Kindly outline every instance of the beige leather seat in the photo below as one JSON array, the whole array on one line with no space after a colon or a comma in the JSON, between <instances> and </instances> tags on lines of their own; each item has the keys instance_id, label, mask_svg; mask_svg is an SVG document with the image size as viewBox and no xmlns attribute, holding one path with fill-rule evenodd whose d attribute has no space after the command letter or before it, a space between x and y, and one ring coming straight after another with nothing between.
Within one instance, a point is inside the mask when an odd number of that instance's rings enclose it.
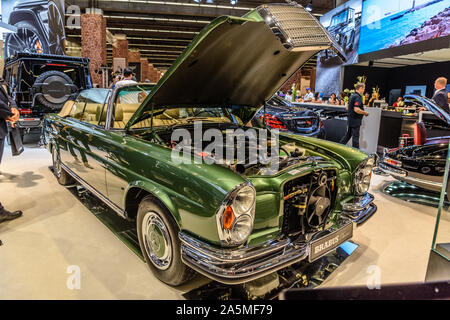
<instances>
[{"instance_id":1,"label":"beige leather seat","mask_svg":"<svg viewBox=\"0 0 450 320\"><path fill-rule=\"evenodd\" d=\"M66 117L70 115L74 106L75 101L71 100L69 100L65 102L65 103L58 114L58 116L62 117Z\"/></svg>"},{"instance_id":2,"label":"beige leather seat","mask_svg":"<svg viewBox=\"0 0 450 320\"><path fill-rule=\"evenodd\" d=\"M127 122L124 121L124 115L122 107L118 104L115 109L115 113L114 117L113 128L117 128L122 129L124 128Z\"/></svg>"},{"instance_id":3,"label":"beige leather seat","mask_svg":"<svg viewBox=\"0 0 450 320\"><path fill-rule=\"evenodd\" d=\"M179 108L174 108L176 109L169 109L165 111L161 114L153 117L153 126L162 126L171 125L179 122L178 119L180 115Z\"/></svg>"},{"instance_id":4,"label":"beige leather seat","mask_svg":"<svg viewBox=\"0 0 450 320\"><path fill-rule=\"evenodd\" d=\"M98 118L97 114L99 114L99 111L97 110L101 110L102 104L92 103L87 103L85 108L82 120L83 121L94 124L97 124L98 122Z\"/></svg>"},{"instance_id":5,"label":"beige leather seat","mask_svg":"<svg viewBox=\"0 0 450 320\"><path fill-rule=\"evenodd\" d=\"M122 104L117 104L117 106L121 108L123 112L123 120L124 122L128 122L134 114L139 107L140 105L139 103L127 104Z\"/></svg>"}]
</instances>

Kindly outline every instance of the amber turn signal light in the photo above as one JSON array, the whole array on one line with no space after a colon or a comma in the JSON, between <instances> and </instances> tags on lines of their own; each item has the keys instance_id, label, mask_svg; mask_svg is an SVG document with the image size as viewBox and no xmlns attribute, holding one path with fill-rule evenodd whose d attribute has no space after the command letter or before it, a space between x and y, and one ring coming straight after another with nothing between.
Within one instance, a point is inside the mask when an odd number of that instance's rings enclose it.
<instances>
[{"instance_id":1,"label":"amber turn signal light","mask_svg":"<svg viewBox=\"0 0 450 320\"><path fill-rule=\"evenodd\" d=\"M227 206L222 216L223 225L224 229L228 230L231 229L235 219L235 216L233 210L231 206Z\"/></svg>"}]
</instances>

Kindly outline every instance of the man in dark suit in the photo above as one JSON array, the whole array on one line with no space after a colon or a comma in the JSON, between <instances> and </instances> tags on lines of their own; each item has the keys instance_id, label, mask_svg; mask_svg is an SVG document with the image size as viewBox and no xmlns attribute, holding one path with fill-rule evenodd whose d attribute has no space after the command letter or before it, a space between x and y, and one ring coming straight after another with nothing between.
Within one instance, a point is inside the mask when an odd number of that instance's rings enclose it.
<instances>
[{"instance_id":1,"label":"man in dark suit","mask_svg":"<svg viewBox=\"0 0 450 320\"><path fill-rule=\"evenodd\" d=\"M7 122L10 122L13 127L14 123L19 119L19 112L16 107L14 100L8 94L6 86L1 81L0 90L0 164L2 159L5 137L8 135ZM22 211L17 211L11 212L5 209L0 202L0 222L7 220L11 220L19 217L22 215Z\"/></svg>"},{"instance_id":2,"label":"man in dark suit","mask_svg":"<svg viewBox=\"0 0 450 320\"><path fill-rule=\"evenodd\" d=\"M365 90L365 83L357 83L355 86L355 93L351 95L348 103L347 110L347 131L340 141L341 144L347 144L351 137L352 139L352 146L355 148L359 148L360 129L362 122L363 116L368 116L368 112L364 111L362 96Z\"/></svg>"},{"instance_id":3,"label":"man in dark suit","mask_svg":"<svg viewBox=\"0 0 450 320\"><path fill-rule=\"evenodd\" d=\"M444 110L448 112L450 112L449 108L448 97L446 90L447 80L447 79L443 77L439 77L438 80L437 78L434 85L436 90L432 98L432 100Z\"/></svg>"}]
</instances>

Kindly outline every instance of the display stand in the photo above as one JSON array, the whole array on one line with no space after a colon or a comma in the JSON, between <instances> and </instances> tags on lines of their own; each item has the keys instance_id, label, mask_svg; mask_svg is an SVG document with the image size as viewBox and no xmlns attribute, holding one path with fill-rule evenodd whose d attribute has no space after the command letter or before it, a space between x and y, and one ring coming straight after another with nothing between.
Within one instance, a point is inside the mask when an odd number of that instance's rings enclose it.
<instances>
[{"instance_id":1,"label":"display stand","mask_svg":"<svg viewBox=\"0 0 450 320\"><path fill-rule=\"evenodd\" d=\"M438 209L430 256L425 281L447 280L450 279L450 209L444 205L447 197L450 195L450 183L449 179L450 159L450 147L449 149L443 182L443 186L441 193Z\"/></svg>"}]
</instances>

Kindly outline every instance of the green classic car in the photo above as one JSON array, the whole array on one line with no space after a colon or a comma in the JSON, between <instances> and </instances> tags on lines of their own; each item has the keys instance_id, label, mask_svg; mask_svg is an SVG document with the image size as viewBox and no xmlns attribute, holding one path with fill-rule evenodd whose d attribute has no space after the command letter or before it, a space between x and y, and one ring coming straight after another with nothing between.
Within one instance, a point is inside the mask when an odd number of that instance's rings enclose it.
<instances>
[{"instance_id":1,"label":"green classic car","mask_svg":"<svg viewBox=\"0 0 450 320\"><path fill-rule=\"evenodd\" d=\"M354 226L368 219L376 210L372 196L368 193L372 168L376 162L376 157L350 147L322 140L279 132L278 151L264 151L279 163L275 168L261 161L248 164L234 158L222 162L212 151L198 152L198 148L184 149L184 153L202 160L180 163L173 155L179 141L173 134L181 129L194 135L194 141L184 141L184 147L197 144L196 131L202 134L213 128L219 134L231 130L250 130L248 122L254 114L307 60L323 49L335 50L338 55L344 56L341 49L314 17L299 5L275 4L261 6L242 17L219 17L209 24L191 43L156 85L140 84L125 86L114 89L89 89L81 92L76 100L67 103L59 114L48 115L45 120L45 138L52 156L55 175L62 186L78 182L102 200L125 219L135 221L142 252L152 272L162 281L171 285L179 285L187 281L196 271L222 283L235 284L253 280L303 260L314 261L352 237ZM261 149L245 140L242 149L249 156ZM275 131L262 128L259 133Z\"/></svg>"}]
</instances>

